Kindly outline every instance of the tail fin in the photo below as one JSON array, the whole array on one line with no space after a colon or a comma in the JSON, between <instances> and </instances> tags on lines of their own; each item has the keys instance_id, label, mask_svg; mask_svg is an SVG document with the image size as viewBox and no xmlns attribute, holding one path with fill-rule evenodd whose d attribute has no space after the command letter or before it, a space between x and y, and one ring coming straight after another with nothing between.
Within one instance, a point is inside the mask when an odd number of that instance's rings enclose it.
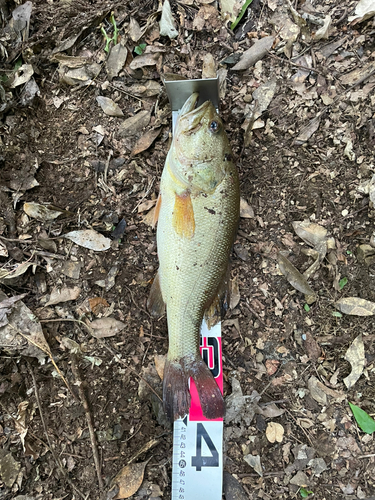
<instances>
[{"instance_id":1,"label":"tail fin","mask_svg":"<svg viewBox=\"0 0 375 500\"><path fill-rule=\"evenodd\" d=\"M190 405L190 394L188 384L189 377L193 377L198 393L203 413L206 418L211 419L220 418L224 416L224 401L221 392L208 367L199 355L195 357L185 357L177 361L167 359L164 370L163 389L163 399L164 409L169 419L172 421L189 413Z\"/></svg>"}]
</instances>

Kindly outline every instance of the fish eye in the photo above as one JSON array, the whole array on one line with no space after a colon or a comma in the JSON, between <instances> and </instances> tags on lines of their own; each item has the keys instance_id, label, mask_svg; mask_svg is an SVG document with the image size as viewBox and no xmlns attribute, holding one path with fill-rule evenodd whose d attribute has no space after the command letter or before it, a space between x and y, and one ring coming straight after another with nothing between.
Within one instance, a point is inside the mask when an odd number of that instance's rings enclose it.
<instances>
[{"instance_id":1,"label":"fish eye","mask_svg":"<svg viewBox=\"0 0 375 500\"><path fill-rule=\"evenodd\" d=\"M218 132L220 128L220 127L219 123L215 120L214 120L210 123L209 127L210 131L214 133Z\"/></svg>"}]
</instances>

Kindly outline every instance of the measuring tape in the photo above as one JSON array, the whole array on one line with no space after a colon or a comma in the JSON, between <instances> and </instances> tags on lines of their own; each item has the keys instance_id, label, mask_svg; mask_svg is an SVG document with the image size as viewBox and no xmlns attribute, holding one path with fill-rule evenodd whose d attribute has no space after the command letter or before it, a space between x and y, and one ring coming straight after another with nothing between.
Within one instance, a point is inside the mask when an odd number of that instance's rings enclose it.
<instances>
[{"instance_id":1,"label":"measuring tape","mask_svg":"<svg viewBox=\"0 0 375 500\"><path fill-rule=\"evenodd\" d=\"M198 394L194 381L190 379L191 404L189 414L182 419L174 421L173 442L172 481L172 500L221 500L222 496L223 461L223 418L210 420L203 416ZM221 323L217 324L209 330L205 321L202 322L201 332L200 351L202 357L210 369L222 393L223 393L222 356L221 333Z\"/></svg>"}]
</instances>

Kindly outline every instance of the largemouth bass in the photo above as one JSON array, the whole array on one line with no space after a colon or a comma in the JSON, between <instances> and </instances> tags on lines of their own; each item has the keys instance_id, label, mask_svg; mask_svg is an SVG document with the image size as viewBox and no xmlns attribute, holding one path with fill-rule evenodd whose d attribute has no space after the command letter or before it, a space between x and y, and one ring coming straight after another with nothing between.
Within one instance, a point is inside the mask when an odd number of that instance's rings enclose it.
<instances>
[{"instance_id":1,"label":"largemouth bass","mask_svg":"<svg viewBox=\"0 0 375 500\"><path fill-rule=\"evenodd\" d=\"M239 218L239 183L237 170L232 160L231 148L220 118L211 102L207 101L197 108L198 93L194 93L183 106L177 121L173 141L167 156L161 179L160 192L155 213L155 223L158 219L157 238L159 269L151 289L148 307L152 313L159 314L166 305L169 340L169 348L164 370L163 389L164 408L170 420L182 417L190 411L189 376L193 379L197 388L203 413L207 419L221 418L224 413L224 402L220 391L210 371L200 356L199 347L200 328L204 314L220 293L227 271L230 253L234 240Z\"/></svg>"}]
</instances>

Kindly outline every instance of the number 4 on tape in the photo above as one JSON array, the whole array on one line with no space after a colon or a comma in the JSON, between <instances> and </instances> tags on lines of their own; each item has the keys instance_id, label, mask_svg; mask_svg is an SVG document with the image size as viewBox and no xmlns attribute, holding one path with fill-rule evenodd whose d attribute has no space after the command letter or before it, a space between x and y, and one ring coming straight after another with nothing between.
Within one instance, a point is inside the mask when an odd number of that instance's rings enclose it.
<instances>
[{"instance_id":1,"label":"number 4 on tape","mask_svg":"<svg viewBox=\"0 0 375 500\"><path fill-rule=\"evenodd\" d=\"M223 419L208 420L204 417L201 408L197 391L193 381L191 380L190 390L191 394L191 406L189 414L183 419L179 419L174 422L173 446L172 483L172 500L222 500L222 491L223 457L222 451L223 437ZM202 357L210 368L220 389L223 393L221 334L221 324L219 323L209 330L203 321L201 333L201 344L200 349Z\"/></svg>"}]
</instances>

